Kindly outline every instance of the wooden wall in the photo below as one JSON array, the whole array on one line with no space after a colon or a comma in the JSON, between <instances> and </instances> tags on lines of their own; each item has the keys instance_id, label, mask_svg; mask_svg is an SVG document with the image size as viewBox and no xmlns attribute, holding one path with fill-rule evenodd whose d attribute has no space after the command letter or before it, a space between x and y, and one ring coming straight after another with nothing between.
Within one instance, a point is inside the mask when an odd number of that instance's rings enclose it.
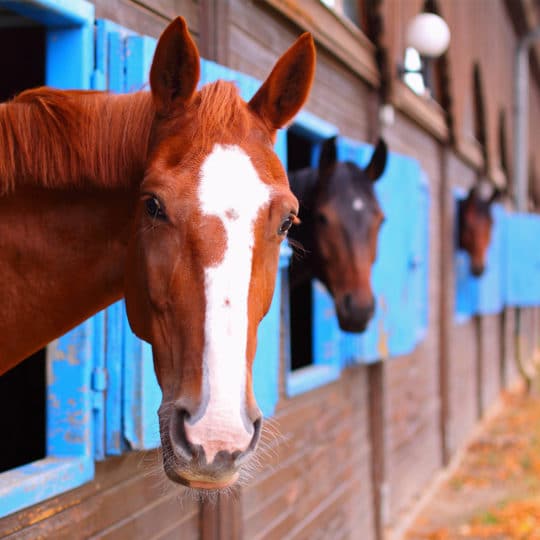
<instances>
[{"instance_id":1,"label":"wooden wall","mask_svg":"<svg viewBox=\"0 0 540 540\"><path fill-rule=\"evenodd\" d=\"M393 359L378 366L348 368L336 382L289 400L282 394L275 417L281 436L267 440L268 449L262 452L260 468L251 481L227 505L201 506L178 491L164 493L155 477L147 476L139 465L142 460L156 460L155 453L130 455L98 464L96 479L84 487L0 521L0 535L15 538L126 538L193 538L300 539L379 538L383 527L391 530L413 505L435 474L464 444L478 420L495 403L502 389L516 381L513 310L456 324L454 317L453 231L455 226L452 187L470 188L487 164L488 174L496 176L501 164L498 130L500 110L506 113L509 158L511 162L511 130L512 56L517 37L503 0L439 1L440 8L454 36L448 55L453 114L457 140L470 141L474 123L472 75L474 61L480 62L486 108L488 163L478 162L473 151L461 150L443 132L430 128L428 119L442 113L436 106L422 121L408 108L397 106L395 124L382 128L377 117L378 91L324 48L319 46L315 85L306 109L339 127L341 134L371 143L382 130L391 150L417 158L429 177L430 196L429 330L424 342L410 355ZM136 31L157 37L170 17L184 14L204 56L261 79L267 75L275 60L302 30L263 0L95 0L97 17L106 17ZM386 0L383 5L385 32L383 43L389 54L392 78L403 55L405 21L420 10L421 0ZM524 354L530 357L538 347L538 309L523 310ZM540 121L540 89L534 81L531 96L531 136L537 138ZM369 386L375 380L380 385L377 393Z\"/></svg>"}]
</instances>

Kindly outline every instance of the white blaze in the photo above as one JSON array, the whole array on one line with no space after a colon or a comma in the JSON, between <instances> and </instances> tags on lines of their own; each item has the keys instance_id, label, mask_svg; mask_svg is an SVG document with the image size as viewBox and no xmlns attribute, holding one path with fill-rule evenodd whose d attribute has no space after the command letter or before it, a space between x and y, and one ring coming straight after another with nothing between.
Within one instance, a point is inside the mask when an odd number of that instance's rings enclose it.
<instances>
[{"instance_id":1,"label":"white blaze","mask_svg":"<svg viewBox=\"0 0 540 540\"><path fill-rule=\"evenodd\" d=\"M190 443L203 445L208 463L212 462L217 452L221 450L233 451L247 449L253 435L252 425L245 415L246 355L248 320L248 298L254 241L254 222L261 208L270 201L270 187L261 181L249 157L240 147L216 145L202 165L198 193L202 214L219 217L226 231L226 246L224 255L219 264L205 269L205 292L206 296L205 337L203 356L203 376L201 410L186 425L186 434Z\"/></svg>"},{"instance_id":2,"label":"white blaze","mask_svg":"<svg viewBox=\"0 0 540 540\"><path fill-rule=\"evenodd\" d=\"M364 208L364 204L363 200L359 197L355 197L352 204L353 211L360 211Z\"/></svg>"}]
</instances>

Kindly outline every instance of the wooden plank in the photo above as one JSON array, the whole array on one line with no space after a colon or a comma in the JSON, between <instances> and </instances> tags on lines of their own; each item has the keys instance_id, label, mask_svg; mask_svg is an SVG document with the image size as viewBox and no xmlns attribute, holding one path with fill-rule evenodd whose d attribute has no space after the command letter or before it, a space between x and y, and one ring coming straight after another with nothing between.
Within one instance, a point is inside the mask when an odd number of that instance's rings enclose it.
<instances>
[{"instance_id":1,"label":"wooden plank","mask_svg":"<svg viewBox=\"0 0 540 540\"><path fill-rule=\"evenodd\" d=\"M181 15L185 17L191 32L197 37L199 33L199 9L196 1L190 0L157 0L153 2L146 2L131 0L94 0L96 18L105 18L115 22L137 33L157 38L164 29L167 23L176 15Z\"/></svg>"},{"instance_id":2,"label":"wooden plank","mask_svg":"<svg viewBox=\"0 0 540 540\"><path fill-rule=\"evenodd\" d=\"M380 362L368 366L369 392L368 406L369 410L370 455L373 509L375 534L376 540L382 540L387 517L386 512L386 503L384 499L385 485L387 481L386 460L387 447L385 439L386 433L385 427L386 423L386 415L384 385L384 364Z\"/></svg>"},{"instance_id":3,"label":"wooden plank","mask_svg":"<svg viewBox=\"0 0 540 540\"><path fill-rule=\"evenodd\" d=\"M173 490L172 494L158 499L154 502L143 507L127 518L115 523L110 527L97 533L93 538L104 540L116 540L120 538L143 539L150 539L160 537L164 534L170 534L170 528L177 531L182 530L182 538L189 539L195 539L199 537L199 516L195 509L186 513L184 506L178 499L178 495Z\"/></svg>"},{"instance_id":4,"label":"wooden plank","mask_svg":"<svg viewBox=\"0 0 540 540\"><path fill-rule=\"evenodd\" d=\"M141 468L141 461L146 457L155 459L155 453L134 453L125 457L110 459L98 465L97 479L86 486L50 501L39 511L26 511L21 515L26 521L26 525L13 532L13 537L27 540L43 537L55 538L55 540L71 540L79 535L85 538L100 534L121 523L126 527L130 527L129 521L137 518L139 512L164 497L163 487L168 481L160 469L154 474ZM187 497L180 497L184 490L180 487L173 486L173 494L168 501L165 497L165 505L175 506L185 519L198 515L198 505ZM150 519L156 534L162 529L166 529L178 521L178 513L166 512L159 520ZM154 508L159 513L164 509L159 505ZM15 515L12 521L16 521L19 516ZM5 520L0 522L3 528Z\"/></svg>"},{"instance_id":5,"label":"wooden plank","mask_svg":"<svg viewBox=\"0 0 540 540\"><path fill-rule=\"evenodd\" d=\"M199 19L200 33L199 45L201 55L205 58L219 63L224 65L228 65L229 54L229 29L230 25L229 14L229 0L199 0L200 12Z\"/></svg>"},{"instance_id":6,"label":"wooden plank","mask_svg":"<svg viewBox=\"0 0 540 540\"><path fill-rule=\"evenodd\" d=\"M376 87L379 83L379 74L375 59L375 47L358 28L340 18L337 14L322 3L315 0L297 0L294 4L286 0L264 0L265 3L277 10L288 18L303 30L311 32L315 40L334 55L350 69Z\"/></svg>"}]
</instances>

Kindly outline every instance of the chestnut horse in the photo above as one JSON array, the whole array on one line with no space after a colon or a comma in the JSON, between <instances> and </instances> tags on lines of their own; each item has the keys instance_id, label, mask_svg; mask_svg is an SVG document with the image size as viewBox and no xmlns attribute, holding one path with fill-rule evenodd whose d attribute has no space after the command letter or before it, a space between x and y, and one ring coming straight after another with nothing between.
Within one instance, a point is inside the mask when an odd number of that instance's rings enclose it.
<instances>
[{"instance_id":1,"label":"chestnut horse","mask_svg":"<svg viewBox=\"0 0 540 540\"><path fill-rule=\"evenodd\" d=\"M376 258L378 233L384 217L374 191L374 184L384 172L387 158L387 145L380 139L366 169L362 169L352 162L337 162L336 140L334 136L323 143L318 168L307 168L289 174L290 187L300 202L300 226L291 229L290 238L300 244L305 250L305 255L294 259L291 268L291 288L314 276L322 282L333 296L341 329L350 332L363 332L374 313L375 301L371 286L371 268Z\"/></svg>"},{"instance_id":2,"label":"chestnut horse","mask_svg":"<svg viewBox=\"0 0 540 540\"><path fill-rule=\"evenodd\" d=\"M458 206L458 247L464 250L469 254L470 260L470 270L473 275L479 277L485 272L487 253L491 238L491 234L493 226L493 221L491 213L492 204L502 195L501 191L495 188L490 195L485 195L479 186L473 186L470 190L467 197L459 201Z\"/></svg>"},{"instance_id":3,"label":"chestnut horse","mask_svg":"<svg viewBox=\"0 0 540 540\"><path fill-rule=\"evenodd\" d=\"M287 175L273 149L276 130L291 120L306 100L314 77L315 51L311 35L305 34L284 54L249 103L242 101L234 84L220 81L196 90L201 66L198 51L182 18L175 19L160 36L150 72L150 91L121 96L97 92L59 91L43 88L26 92L0 107L0 293L0 374L107 305L125 296L129 321L134 333L152 345L155 369L163 395L159 415L165 472L173 480L195 488L216 489L233 484L258 443L262 417L253 395L251 369L256 347L257 327L271 304L281 244L298 211L298 203L289 188Z\"/></svg>"}]
</instances>

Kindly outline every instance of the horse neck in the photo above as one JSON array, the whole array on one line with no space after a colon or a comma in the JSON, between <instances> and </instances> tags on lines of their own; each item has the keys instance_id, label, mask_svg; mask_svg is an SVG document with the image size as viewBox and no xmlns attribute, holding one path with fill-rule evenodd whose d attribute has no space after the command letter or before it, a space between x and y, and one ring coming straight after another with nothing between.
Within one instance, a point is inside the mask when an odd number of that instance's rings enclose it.
<instances>
[{"instance_id":1,"label":"horse neck","mask_svg":"<svg viewBox=\"0 0 540 540\"><path fill-rule=\"evenodd\" d=\"M0 277L0 297L4 300L0 315L0 374L93 314L123 296L123 277L127 246L146 155L146 146L153 115L139 116L136 121L146 125L130 134L129 130L121 130L122 138L115 127L132 114L131 105L141 107L126 96L112 98L104 95L99 97L104 115L80 133L79 147L87 149L89 155L81 156L80 170L74 177L55 177L53 184L35 176L31 167L23 168L19 176L13 179L14 188L0 196ZM123 174L113 160L116 153L131 161ZM66 175L74 174L71 165L65 168ZM109 174L108 178L97 178L96 173ZM141 144L140 135L146 131L146 140ZM106 129L104 116L112 129ZM98 164L103 159L112 161Z\"/></svg>"}]
</instances>

